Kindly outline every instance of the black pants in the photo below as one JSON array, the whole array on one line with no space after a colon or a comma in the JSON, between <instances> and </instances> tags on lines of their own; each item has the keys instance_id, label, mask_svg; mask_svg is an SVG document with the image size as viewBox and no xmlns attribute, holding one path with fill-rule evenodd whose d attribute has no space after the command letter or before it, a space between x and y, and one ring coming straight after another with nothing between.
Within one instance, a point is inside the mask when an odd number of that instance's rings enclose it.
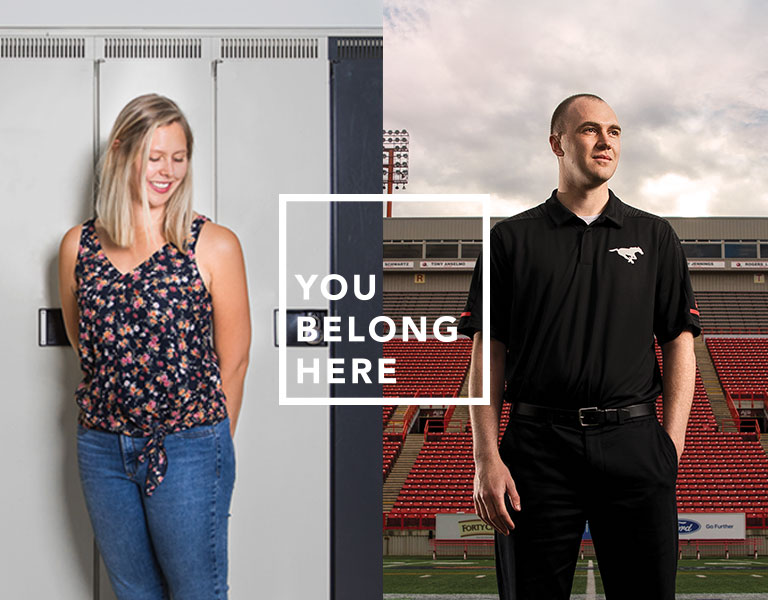
<instances>
[{"instance_id":1,"label":"black pants","mask_svg":"<svg viewBox=\"0 0 768 600\"><path fill-rule=\"evenodd\" d=\"M497 576L501 600L568 600L583 531L588 519L607 600L674 600L678 532L675 490L677 459L674 444L653 415L616 425L583 428L544 423L513 414L500 447L501 457L509 468L521 499L521 512L509 511L516 526L510 536L496 535Z\"/></svg>"}]
</instances>

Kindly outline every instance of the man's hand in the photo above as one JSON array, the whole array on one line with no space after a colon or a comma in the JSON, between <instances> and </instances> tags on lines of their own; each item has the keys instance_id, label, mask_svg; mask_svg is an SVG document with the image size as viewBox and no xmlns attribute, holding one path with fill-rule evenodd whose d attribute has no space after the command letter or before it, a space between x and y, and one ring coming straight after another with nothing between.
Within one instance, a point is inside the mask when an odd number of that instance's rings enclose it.
<instances>
[{"instance_id":1,"label":"man's hand","mask_svg":"<svg viewBox=\"0 0 768 600\"><path fill-rule=\"evenodd\" d=\"M490 385L491 397L488 405L470 405L470 414L473 436L473 453L475 461L475 471L473 499L476 511L481 520L503 535L507 535L515 527L506 506L505 500L508 495L515 511L520 511L520 499L509 471L499 455L498 446L499 426L504 386L504 371L506 356L506 345L498 340L490 338ZM482 332L476 332L473 341L472 355L469 373L469 397L482 397Z\"/></svg>"},{"instance_id":2,"label":"man's hand","mask_svg":"<svg viewBox=\"0 0 768 600\"><path fill-rule=\"evenodd\" d=\"M476 511L482 521L490 526L503 535L508 535L515 526L506 507L505 498L509 496L513 509L517 511L521 509L519 496L514 482L507 467L497 453L495 457L476 462L473 499Z\"/></svg>"}]
</instances>

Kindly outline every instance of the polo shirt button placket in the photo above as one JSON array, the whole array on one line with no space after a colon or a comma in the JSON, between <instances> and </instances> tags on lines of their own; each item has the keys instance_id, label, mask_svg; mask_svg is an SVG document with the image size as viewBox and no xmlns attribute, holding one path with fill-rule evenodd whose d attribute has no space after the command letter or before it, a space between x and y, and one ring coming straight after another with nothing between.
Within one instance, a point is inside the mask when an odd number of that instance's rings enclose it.
<instances>
[{"instance_id":1,"label":"polo shirt button placket","mask_svg":"<svg viewBox=\"0 0 768 600\"><path fill-rule=\"evenodd\" d=\"M585 266L591 266L592 262L592 251L593 245L591 232L594 230L588 225L583 231L581 238L581 246L580 251L579 264Z\"/></svg>"}]
</instances>

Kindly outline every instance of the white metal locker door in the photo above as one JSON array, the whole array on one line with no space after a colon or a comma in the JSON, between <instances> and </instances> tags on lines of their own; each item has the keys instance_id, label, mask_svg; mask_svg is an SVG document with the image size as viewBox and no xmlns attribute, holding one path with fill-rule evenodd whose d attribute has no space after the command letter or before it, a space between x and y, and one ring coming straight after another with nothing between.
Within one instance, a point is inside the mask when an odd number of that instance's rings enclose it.
<instances>
[{"instance_id":1,"label":"white metal locker door","mask_svg":"<svg viewBox=\"0 0 768 600\"><path fill-rule=\"evenodd\" d=\"M98 69L98 89L99 149L102 150L117 115L127 102L140 94L157 93L168 97L177 103L188 119L194 136L192 167L194 190L194 206L197 211L211 217L215 216L213 192L213 115L211 63L207 38L192 35L176 36L157 35L153 36L127 34L118 36L95 37L96 51L101 59ZM100 600L111 600L115 598L106 570L101 562L100 573Z\"/></svg>"},{"instance_id":2,"label":"white metal locker door","mask_svg":"<svg viewBox=\"0 0 768 600\"><path fill-rule=\"evenodd\" d=\"M256 597L284 600L328 598L329 590L329 411L327 407L278 407L278 354L273 342L273 311L278 305L278 193L323 193L329 191L329 113L326 39L299 35L292 38L242 38L223 40L217 78L218 220L238 233L246 253L253 326L251 360L241 419L235 441L239 463L230 530L231 580L232 599ZM309 227L292 230L294 235L305 239L307 268L319 268L321 277L328 270L329 220L327 209L321 207Z\"/></svg>"},{"instance_id":3,"label":"white metal locker door","mask_svg":"<svg viewBox=\"0 0 768 600\"><path fill-rule=\"evenodd\" d=\"M87 57L84 38L32 36L28 38L0 34L0 187L4 214L0 224L0 267L2 275L2 372L4 424L2 446L3 452L2 541L0 553L3 598L50 598L80 600L91 596L93 554L90 528L80 488L76 460L76 407L73 393L81 375L75 355L69 346L39 347L38 342L38 308L60 306L57 285L57 247L66 229L88 218L92 199L93 129L93 62Z\"/></svg>"},{"instance_id":4,"label":"white metal locker door","mask_svg":"<svg viewBox=\"0 0 768 600\"><path fill-rule=\"evenodd\" d=\"M213 180L212 173L214 151L212 127L213 118L211 62L208 39L200 36L141 36L123 35L111 37L95 37L96 49L103 61L99 66L99 139L101 150L118 114L129 100L146 93L157 93L168 97L177 103L188 119L194 136L192 167L196 211L214 218Z\"/></svg>"}]
</instances>

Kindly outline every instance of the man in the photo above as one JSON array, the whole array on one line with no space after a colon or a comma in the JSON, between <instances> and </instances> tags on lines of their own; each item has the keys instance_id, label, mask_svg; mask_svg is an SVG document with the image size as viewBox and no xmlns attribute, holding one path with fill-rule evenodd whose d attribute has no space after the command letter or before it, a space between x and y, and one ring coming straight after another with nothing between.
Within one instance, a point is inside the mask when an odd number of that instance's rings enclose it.
<instances>
[{"instance_id":1,"label":"man","mask_svg":"<svg viewBox=\"0 0 768 600\"><path fill-rule=\"evenodd\" d=\"M490 365L490 406L471 406L475 464L474 503L480 518L496 530L497 579L502 600L568 600L583 530L588 519L607 599L673 600L677 551L676 473L693 396L695 373L693 338L701 330L682 246L667 221L623 204L607 187L620 158L621 130L612 108L597 96L582 93L564 100L553 113L549 142L559 166L558 187L544 204L500 222L491 230L490 269L491 284ZM474 338L469 395L481 397L481 261L477 264L460 330ZM499 446L499 423L503 395L512 403L510 421ZM663 430L656 419L655 400L663 390ZM663 351L663 385L654 347L654 335Z\"/></svg>"}]
</instances>

